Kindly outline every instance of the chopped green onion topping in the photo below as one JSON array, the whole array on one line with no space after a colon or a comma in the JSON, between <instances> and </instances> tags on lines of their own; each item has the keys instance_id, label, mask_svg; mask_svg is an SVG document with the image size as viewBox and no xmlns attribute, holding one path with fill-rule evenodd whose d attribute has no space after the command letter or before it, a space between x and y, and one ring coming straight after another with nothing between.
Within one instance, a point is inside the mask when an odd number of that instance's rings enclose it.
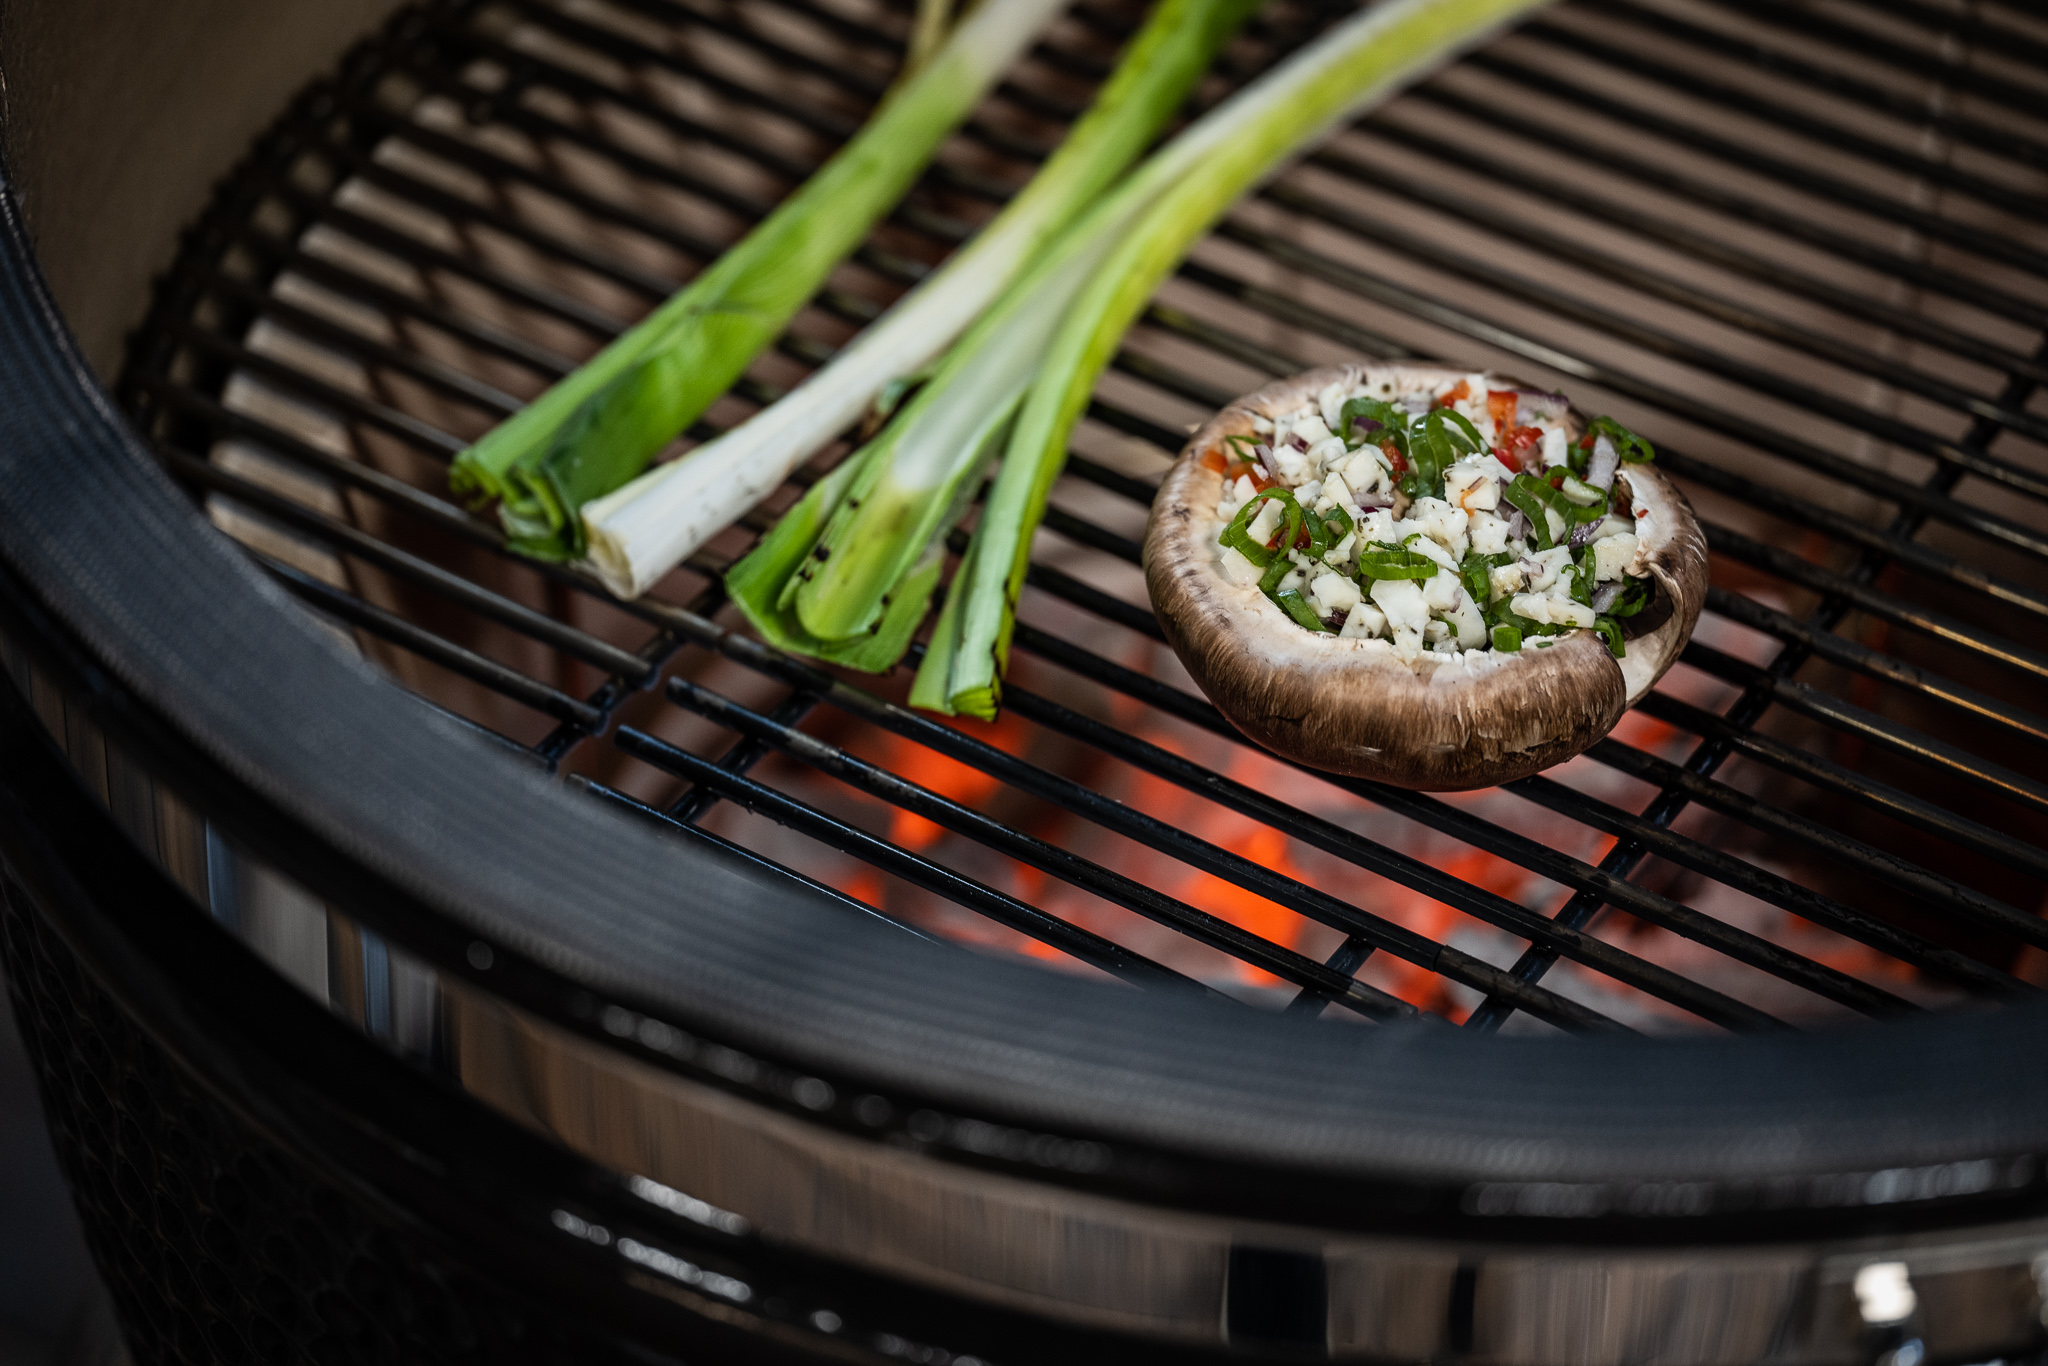
<instances>
[{"instance_id":1,"label":"chopped green onion topping","mask_svg":"<svg viewBox=\"0 0 2048 1366\"><path fill-rule=\"evenodd\" d=\"M1359 571L1361 578L1427 580L1433 577L1440 566L1435 560L1419 552L1378 541L1359 552Z\"/></svg>"},{"instance_id":2,"label":"chopped green onion topping","mask_svg":"<svg viewBox=\"0 0 2048 1366\"><path fill-rule=\"evenodd\" d=\"M1426 414L1410 432L1407 453L1412 468L1399 484L1400 490L1411 498L1443 496L1443 473L1461 458L1485 448L1483 439L1469 420L1451 410L1438 408Z\"/></svg>"},{"instance_id":3,"label":"chopped green onion topping","mask_svg":"<svg viewBox=\"0 0 2048 1366\"><path fill-rule=\"evenodd\" d=\"M1560 476L1558 490L1565 499L1577 507L1590 510L1596 508L1603 516L1608 506L1608 495L1606 491L1588 483L1574 474L1566 473ZM1586 516L1580 516L1577 520L1592 520Z\"/></svg>"},{"instance_id":4,"label":"chopped green onion topping","mask_svg":"<svg viewBox=\"0 0 2048 1366\"><path fill-rule=\"evenodd\" d=\"M1359 397L1348 400L1340 410L1338 434L1354 449L1365 442L1376 444L1391 440L1405 455L1409 439L1407 413L1389 403L1372 397ZM1377 423L1377 428L1365 436L1362 442L1354 442L1352 427L1361 418Z\"/></svg>"},{"instance_id":5,"label":"chopped green onion topping","mask_svg":"<svg viewBox=\"0 0 2048 1366\"><path fill-rule=\"evenodd\" d=\"M1618 622L1610 615L1602 614L1596 616L1594 628L1600 635L1613 656L1617 659L1626 657L1626 646Z\"/></svg>"},{"instance_id":6,"label":"chopped green onion topping","mask_svg":"<svg viewBox=\"0 0 2048 1366\"><path fill-rule=\"evenodd\" d=\"M1629 463L1646 463L1655 460L1655 451L1651 443L1623 426L1610 417L1600 415L1589 424L1589 434L1596 437L1605 435L1615 447L1623 461Z\"/></svg>"},{"instance_id":7,"label":"chopped green onion topping","mask_svg":"<svg viewBox=\"0 0 2048 1366\"><path fill-rule=\"evenodd\" d=\"M1493 649L1505 653L1512 653L1520 650L1522 642L1521 632L1515 626L1503 623L1493 626L1491 630L1491 641Z\"/></svg>"},{"instance_id":8,"label":"chopped green onion topping","mask_svg":"<svg viewBox=\"0 0 2048 1366\"><path fill-rule=\"evenodd\" d=\"M1279 486L1260 491L1245 503L1219 537L1221 543L1236 549L1254 565L1262 568L1272 563L1276 552L1292 546L1302 527L1302 509L1291 491ZM1261 504L1269 499L1281 502L1285 510L1285 521L1277 547L1269 547L1256 541L1250 534L1250 525L1257 515Z\"/></svg>"},{"instance_id":9,"label":"chopped green onion topping","mask_svg":"<svg viewBox=\"0 0 2048 1366\"><path fill-rule=\"evenodd\" d=\"M1297 589L1288 589L1273 595L1273 600L1299 624L1306 629L1322 633L1332 633L1329 628L1308 605Z\"/></svg>"}]
</instances>

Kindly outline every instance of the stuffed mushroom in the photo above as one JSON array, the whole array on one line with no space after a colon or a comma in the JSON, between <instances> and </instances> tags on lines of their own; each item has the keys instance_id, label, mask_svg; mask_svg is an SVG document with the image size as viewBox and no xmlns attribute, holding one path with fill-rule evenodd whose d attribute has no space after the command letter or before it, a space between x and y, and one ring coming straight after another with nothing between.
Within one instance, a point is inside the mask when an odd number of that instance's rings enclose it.
<instances>
[{"instance_id":1,"label":"stuffed mushroom","mask_svg":"<svg viewBox=\"0 0 2048 1366\"><path fill-rule=\"evenodd\" d=\"M1511 781L1571 757L1601 738L1675 660L1695 625L1706 588L1706 546L1688 502L1652 463L1651 445L1606 417L1586 422L1564 398L1488 374L1417 364L1325 368L1270 385L1231 404L1195 434L1154 499L1143 552L1148 589L1167 639L1202 688L1239 730L1276 753L1318 768L1424 790L1470 789Z\"/></svg>"}]
</instances>

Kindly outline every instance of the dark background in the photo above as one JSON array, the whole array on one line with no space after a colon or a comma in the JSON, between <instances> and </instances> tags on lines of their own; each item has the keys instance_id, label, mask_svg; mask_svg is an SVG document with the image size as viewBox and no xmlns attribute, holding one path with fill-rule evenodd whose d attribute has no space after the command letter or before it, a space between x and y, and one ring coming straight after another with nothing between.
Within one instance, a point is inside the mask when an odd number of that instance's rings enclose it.
<instances>
[{"instance_id":1,"label":"dark background","mask_svg":"<svg viewBox=\"0 0 2048 1366\"><path fill-rule=\"evenodd\" d=\"M25 1054L0 973L0 1366L103 1366L113 1345L103 1338L104 1307L71 1201L45 1130L31 1066Z\"/></svg>"}]
</instances>

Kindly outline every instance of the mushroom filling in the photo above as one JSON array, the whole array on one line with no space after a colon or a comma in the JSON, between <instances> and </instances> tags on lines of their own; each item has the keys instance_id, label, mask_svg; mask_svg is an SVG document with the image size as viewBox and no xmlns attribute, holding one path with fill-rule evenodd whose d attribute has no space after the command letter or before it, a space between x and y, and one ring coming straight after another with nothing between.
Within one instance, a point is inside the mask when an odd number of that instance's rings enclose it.
<instances>
[{"instance_id":1,"label":"mushroom filling","mask_svg":"<svg viewBox=\"0 0 2048 1366\"><path fill-rule=\"evenodd\" d=\"M1305 630L1380 643L1408 662L1428 652L1517 651L1583 627L1596 630L1617 659L1626 654L1624 621L1642 611L1656 594L1643 547L1651 529L1647 509L1633 508L1614 477L1622 464L1653 459L1652 446L1607 417L1595 418L1576 442L1565 424L1570 405L1561 394L1488 387L1488 376L1474 373L1447 383L1401 371L1367 372L1358 384L1330 384L1311 404L1276 418L1254 417L1254 435L1231 436L1217 543L1222 573L1235 584L1257 587Z\"/></svg>"}]
</instances>

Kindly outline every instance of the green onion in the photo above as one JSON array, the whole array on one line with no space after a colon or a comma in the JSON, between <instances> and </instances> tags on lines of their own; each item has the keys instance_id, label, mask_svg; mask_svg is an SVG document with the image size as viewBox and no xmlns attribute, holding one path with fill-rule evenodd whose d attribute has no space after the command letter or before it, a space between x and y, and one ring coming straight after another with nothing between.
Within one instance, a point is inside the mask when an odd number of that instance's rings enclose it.
<instances>
[{"instance_id":1,"label":"green onion","mask_svg":"<svg viewBox=\"0 0 2048 1366\"><path fill-rule=\"evenodd\" d=\"M1276 547L1280 552L1292 547L1303 525L1303 512L1292 492L1283 488L1271 488L1257 493L1241 507L1231 522L1219 536L1219 543L1235 548L1253 564L1262 568L1272 563L1277 550L1258 542L1250 534L1250 525L1257 515L1263 502L1278 501L1284 508L1284 526Z\"/></svg>"},{"instance_id":2,"label":"green onion","mask_svg":"<svg viewBox=\"0 0 2048 1366\"><path fill-rule=\"evenodd\" d=\"M1594 629L1600 634L1614 658L1619 659L1626 657L1626 646L1619 625L1611 615L1602 614L1595 617Z\"/></svg>"},{"instance_id":3,"label":"green onion","mask_svg":"<svg viewBox=\"0 0 2048 1366\"><path fill-rule=\"evenodd\" d=\"M960 252L798 388L733 430L584 507L591 565L616 594L636 597L774 490L805 461L830 444L910 375L927 369L1076 215L1101 196L1173 114L1217 50L1259 0L1162 0L1084 116L1024 190Z\"/></svg>"},{"instance_id":4,"label":"green onion","mask_svg":"<svg viewBox=\"0 0 2048 1366\"><path fill-rule=\"evenodd\" d=\"M1507 624L1496 624L1491 629L1491 638L1492 646L1496 651L1511 653L1519 651L1522 643L1522 634L1515 626Z\"/></svg>"},{"instance_id":5,"label":"green onion","mask_svg":"<svg viewBox=\"0 0 2048 1366\"><path fill-rule=\"evenodd\" d=\"M1588 434L1596 437L1605 435L1615 447L1622 460L1627 463L1646 463L1655 460L1655 451L1651 443L1623 426L1610 417L1600 415L1589 424Z\"/></svg>"},{"instance_id":6,"label":"green onion","mask_svg":"<svg viewBox=\"0 0 2048 1366\"><path fill-rule=\"evenodd\" d=\"M1433 577L1440 567L1437 561L1419 552L1377 541L1358 553L1359 576L1368 579L1404 579L1425 581Z\"/></svg>"},{"instance_id":7,"label":"green onion","mask_svg":"<svg viewBox=\"0 0 2048 1366\"><path fill-rule=\"evenodd\" d=\"M1338 436L1355 449L1357 444L1353 441L1352 428L1361 417L1379 425L1362 440L1376 445L1391 440L1405 455L1408 447L1408 414L1386 401L1369 397L1358 397L1347 400L1340 411Z\"/></svg>"},{"instance_id":8,"label":"green onion","mask_svg":"<svg viewBox=\"0 0 2048 1366\"><path fill-rule=\"evenodd\" d=\"M1123 334L1190 247L1238 197L1342 121L1398 90L1538 0L1388 0L1346 20L1193 126L1168 152L1200 135L1208 144L1192 166L1149 200L1138 218L1121 217L1122 199L1147 180L1151 161L1112 200L1072 231L1101 233L1106 257L1068 309L1052 344L1036 362L1037 375L1009 440L1000 473L985 504L972 552L956 574L949 593L966 596L965 606L948 617L955 634L932 638L911 696L921 706L993 716L1034 530L1066 455L1067 440Z\"/></svg>"},{"instance_id":9,"label":"green onion","mask_svg":"<svg viewBox=\"0 0 2048 1366\"><path fill-rule=\"evenodd\" d=\"M1511 562L1516 558L1512 552L1498 552L1488 555L1472 550L1459 565L1458 573L1475 603L1483 609L1490 602L1492 595L1490 570Z\"/></svg>"},{"instance_id":10,"label":"green onion","mask_svg":"<svg viewBox=\"0 0 2048 1366\"><path fill-rule=\"evenodd\" d=\"M949 351L929 381L850 462L859 468L841 496L812 499L801 530L822 553L800 562L801 578L772 584L751 570L730 582L735 601L759 630L778 646L817 653L816 643L880 635L901 655L919 618L897 614L906 599L930 595L921 574L1004 438L1031 374L1021 359L1040 355L1100 250L1069 234L1045 249ZM1066 161L1047 200L1063 219L1084 209L1164 123L1256 0L1163 0L1124 57L1101 98L1026 195ZM962 287L986 288L985 272L962 277Z\"/></svg>"},{"instance_id":11,"label":"green onion","mask_svg":"<svg viewBox=\"0 0 2048 1366\"><path fill-rule=\"evenodd\" d=\"M915 75L892 92L861 132L751 232L653 313L458 457L449 480L456 492L500 500L500 515L515 550L542 558L561 560L585 549L582 505L623 485L728 389L882 216L897 203L943 141L1066 0L1006 0L981 5L959 25Z\"/></svg>"},{"instance_id":12,"label":"green onion","mask_svg":"<svg viewBox=\"0 0 2048 1366\"><path fill-rule=\"evenodd\" d=\"M1309 606L1296 589L1287 589L1274 595L1273 600L1280 606L1302 627L1314 632L1332 634L1331 630Z\"/></svg>"},{"instance_id":13,"label":"green onion","mask_svg":"<svg viewBox=\"0 0 2048 1366\"><path fill-rule=\"evenodd\" d=\"M1606 491L1593 485L1570 473L1563 473L1556 487L1565 499L1580 509L1597 509L1598 515L1604 516L1608 505L1608 495ZM1575 513L1575 519L1580 521L1591 520L1590 516Z\"/></svg>"}]
</instances>

